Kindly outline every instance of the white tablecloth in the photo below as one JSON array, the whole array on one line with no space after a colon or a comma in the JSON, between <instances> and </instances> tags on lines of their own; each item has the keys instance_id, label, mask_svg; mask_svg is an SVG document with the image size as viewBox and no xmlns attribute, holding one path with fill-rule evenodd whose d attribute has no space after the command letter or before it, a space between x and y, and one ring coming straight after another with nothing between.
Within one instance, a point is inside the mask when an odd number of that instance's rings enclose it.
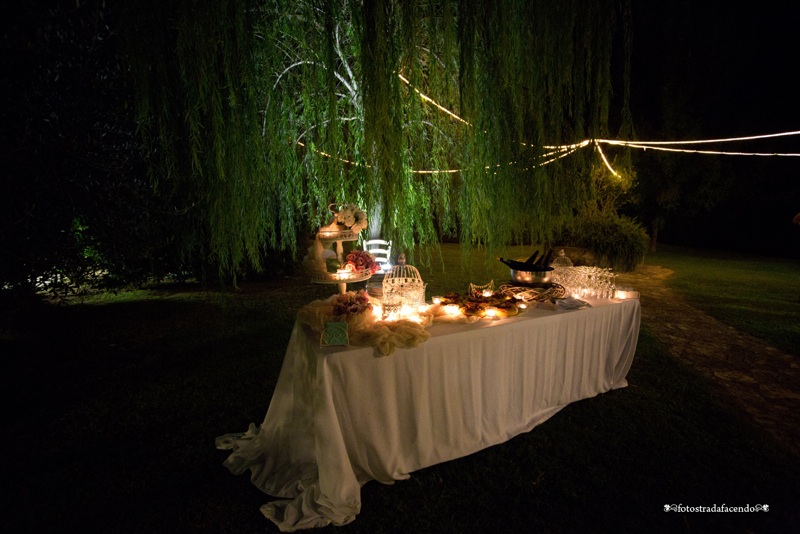
<instances>
[{"instance_id":1,"label":"white tablecloth","mask_svg":"<svg viewBox=\"0 0 800 534\"><path fill-rule=\"evenodd\" d=\"M217 439L217 448L233 450L224 465L237 475L250 469L252 482L265 493L283 499L263 505L261 511L283 530L347 524L360 512L360 486L373 479L386 483L407 478L415 470L464 456L505 441L540 424L569 403L627 385L626 376L634 356L640 325L640 301L596 300L591 308L566 311L533 308L514 318L466 324L434 324L430 329L431 339L414 349L398 349L390 356L376 357L371 347L322 347L296 322L275 391L263 423L242 434L228 434Z\"/></svg>"}]
</instances>

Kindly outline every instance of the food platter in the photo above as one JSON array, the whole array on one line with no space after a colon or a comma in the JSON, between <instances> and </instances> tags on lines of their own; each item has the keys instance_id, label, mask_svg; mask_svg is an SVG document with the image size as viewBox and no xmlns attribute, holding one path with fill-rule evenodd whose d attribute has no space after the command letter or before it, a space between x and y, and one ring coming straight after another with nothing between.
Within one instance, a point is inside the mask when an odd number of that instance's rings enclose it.
<instances>
[{"instance_id":1,"label":"food platter","mask_svg":"<svg viewBox=\"0 0 800 534\"><path fill-rule=\"evenodd\" d=\"M486 310L490 310L495 316L501 318L514 316L518 314L519 310L518 306L519 302L514 296L496 292L489 295L477 295L465 296L455 293L449 293L444 296L441 303L444 305L457 305L461 313L468 317L483 317L488 315Z\"/></svg>"}]
</instances>

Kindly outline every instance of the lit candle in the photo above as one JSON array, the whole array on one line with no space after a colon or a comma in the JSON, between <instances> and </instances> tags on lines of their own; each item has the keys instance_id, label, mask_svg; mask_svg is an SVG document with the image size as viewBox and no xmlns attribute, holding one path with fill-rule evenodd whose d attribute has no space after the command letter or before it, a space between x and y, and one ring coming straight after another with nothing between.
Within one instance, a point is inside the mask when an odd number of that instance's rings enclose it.
<instances>
[{"instance_id":1,"label":"lit candle","mask_svg":"<svg viewBox=\"0 0 800 534\"><path fill-rule=\"evenodd\" d=\"M623 287L625 288L619 288L615 290L615 298L624 300L627 299L639 299L639 292L631 289L632 288Z\"/></svg>"},{"instance_id":2,"label":"lit candle","mask_svg":"<svg viewBox=\"0 0 800 534\"><path fill-rule=\"evenodd\" d=\"M450 304L445 306L445 311L448 315L455 316L460 314L459 306L454 304Z\"/></svg>"},{"instance_id":3,"label":"lit candle","mask_svg":"<svg viewBox=\"0 0 800 534\"><path fill-rule=\"evenodd\" d=\"M527 308L527 304L525 302L521 302L516 306L520 309L523 310Z\"/></svg>"},{"instance_id":4,"label":"lit candle","mask_svg":"<svg viewBox=\"0 0 800 534\"><path fill-rule=\"evenodd\" d=\"M492 319L496 318L497 314L497 309L494 307L487 307L485 311L485 316L488 318Z\"/></svg>"},{"instance_id":5,"label":"lit candle","mask_svg":"<svg viewBox=\"0 0 800 534\"><path fill-rule=\"evenodd\" d=\"M442 298L441 296L433 296L432 299L433 304L437 305L441 304Z\"/></svg>"},{"instance_id":6,"label":"lit candle","mask_svg":"<svg viewBox=\"0 0 800 534\"><path fill-rule=\"evenodd\" d=\"M483 292L483 296L486 297L491 297L493 293L491 290L484 290Z\"/></svg>"}]
</instances>

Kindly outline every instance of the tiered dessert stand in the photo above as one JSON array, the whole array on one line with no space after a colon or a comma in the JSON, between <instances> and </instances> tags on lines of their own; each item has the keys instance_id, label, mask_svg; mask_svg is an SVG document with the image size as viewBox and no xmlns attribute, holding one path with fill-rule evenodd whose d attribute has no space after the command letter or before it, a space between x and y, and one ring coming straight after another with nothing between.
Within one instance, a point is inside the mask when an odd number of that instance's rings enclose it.
<instances>
[{"instance_id":1,"label":"tiered dessert stand","mask_svg":"<svg viewBox=\"0 0 800 534\"><path fill-rule=\"evenodd\" d=\"M358 240L358 233L337 222L335 216L333 221L319 230L316 235L314 244L309 249L309 253L304 263L313 283L326 284L337 284L341 295L347 292L346 284L365 281L369 279L372 273L369 269L356 270L348 268L339 269L336 273L329 273L327 269L326 260L333 257L331 247L335 244L335 257L342 265L344 253L343 242L354 241Z\"/></svg>"}]
</instances>

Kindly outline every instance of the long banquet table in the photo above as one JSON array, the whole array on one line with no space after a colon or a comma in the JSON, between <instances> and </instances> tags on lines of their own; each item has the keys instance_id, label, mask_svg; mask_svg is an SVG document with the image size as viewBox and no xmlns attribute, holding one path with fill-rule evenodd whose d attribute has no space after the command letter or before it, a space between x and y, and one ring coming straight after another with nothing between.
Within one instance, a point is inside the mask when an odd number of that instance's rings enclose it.
<instances>
[{"instance_id":1,"label":"long banquet table","mask_svg":"<svg viewBox=\"0 0 800 534\"><path fill-rule=\"evenodd\" d=\"M361 510L360 486L373 479L385 483L408 478L411 472L499 444L542 423L571 402L628 385L626 378L634 356L640 325L639 300L590 300L592 307L567 311L533 308L515 317L467 324L437 324L430 327L431 338L414 349L398 349L387 357L376 357L371 347L321 347L298 320L294 326L275 391L262 425L251 424L247 432L217 437L217 448L232 450L224 465L236 475L251 469L251 481L266 494L282 499L263 505L260 510L284 531L350 523Z\"/></svg>"}]
</instances>

